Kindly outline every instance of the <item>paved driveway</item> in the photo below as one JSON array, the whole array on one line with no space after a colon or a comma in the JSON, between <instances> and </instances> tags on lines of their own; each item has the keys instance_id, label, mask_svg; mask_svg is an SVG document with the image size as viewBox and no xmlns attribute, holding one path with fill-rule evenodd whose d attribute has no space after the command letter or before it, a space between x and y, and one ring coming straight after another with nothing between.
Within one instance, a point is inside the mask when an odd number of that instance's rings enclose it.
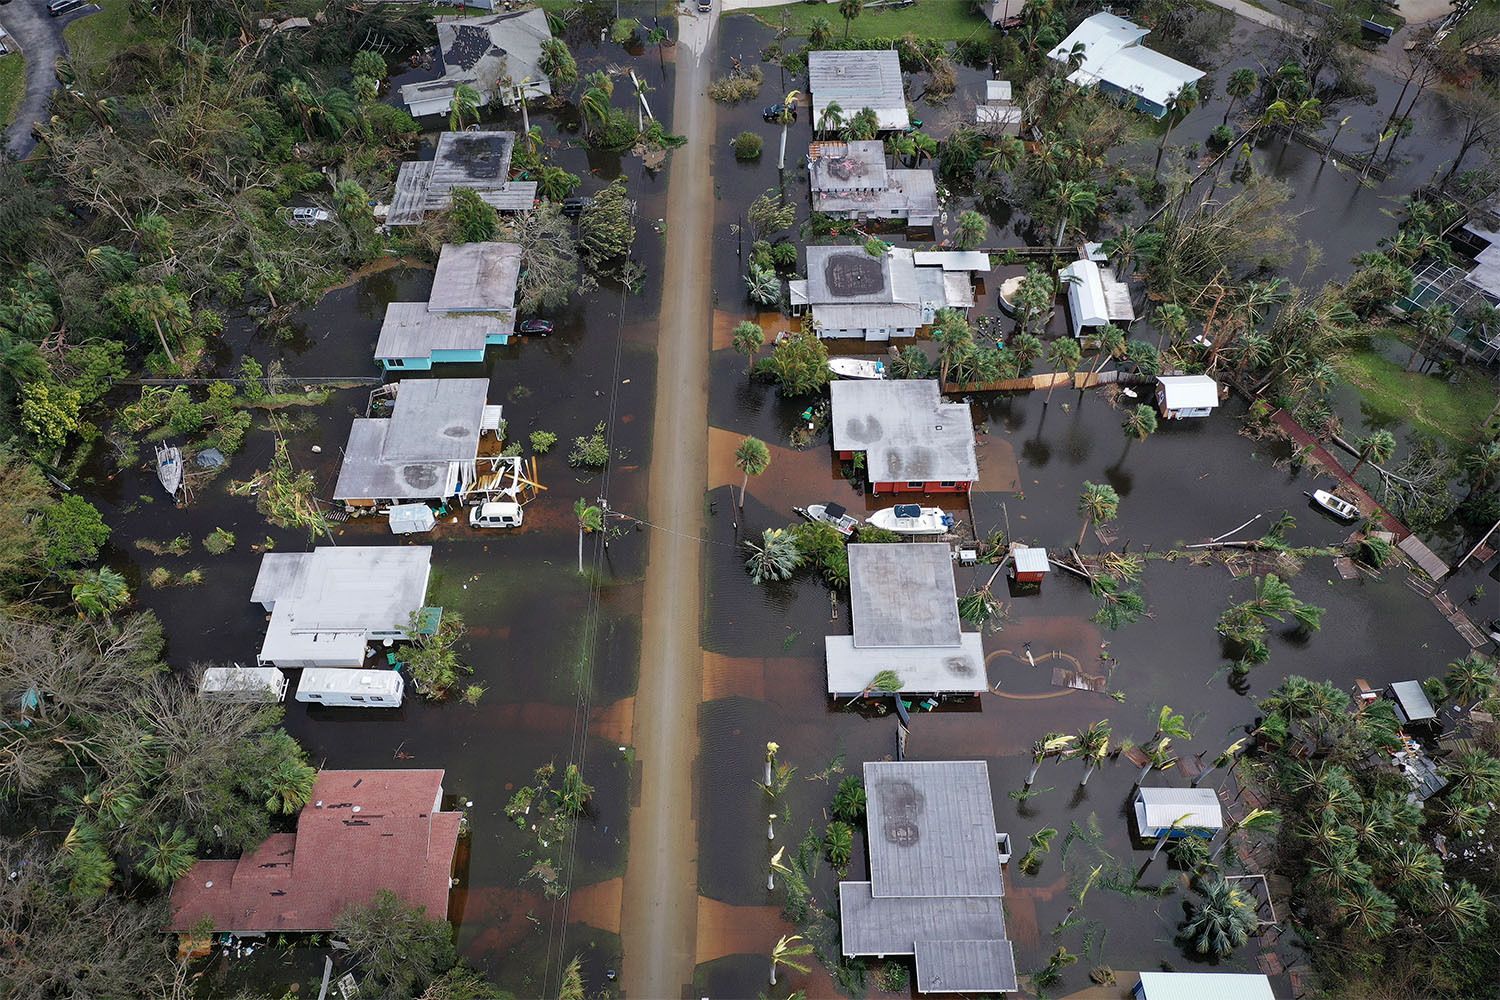
<instances>
[{"instance_id":1,"label":"paved driveway","mask_svg":"<svg viewBox=\"0 0 1500 1000\"><path fill-rule=\"evenodd\" d=\"M64 17L54 18L48 15L45 0L13 0L8 4L0 5L0 23L19 45L26 58L25 92L19 106L16 119L9 128L5 137L8 149L20 158L28 155L36 144L31 131L33 124L46 118L49 97L57 82L54 68L57 60L66 53L62 32L66 23L99 10L94 6L89 6Z\"/></svg>"}]
</instances>

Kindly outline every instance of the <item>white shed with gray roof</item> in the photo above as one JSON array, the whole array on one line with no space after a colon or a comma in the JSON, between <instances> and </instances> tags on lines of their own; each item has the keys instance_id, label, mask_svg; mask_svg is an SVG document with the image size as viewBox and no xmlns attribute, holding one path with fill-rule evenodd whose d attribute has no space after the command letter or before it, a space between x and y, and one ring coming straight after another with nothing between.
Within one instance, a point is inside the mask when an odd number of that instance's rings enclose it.
<instances>
[{"instance_id":1,"label":"white shed with gray roof","mask_svg":"<svg viewBox=\"0 0 1500 1000\"><path fill-rule=\"evenodd\" d=\"M838 104L845 122L863 109L875 111L880 131L907 129L910 125L899 58L895 49L882 50L815 51L808 54L809 88L812 96L813 126L818 129L828 104Z\"/></svg>"},{"instance_id":2,"label":"white shed with gray roof","mask_svg":"<svg viewBox=\"0 0 1500 1000\"><path fill-rule=\"evenodd\" d=\"M865 762L869 881L839 883L842 954L870 956L913 955L919 992L1004 992L1018 989L1013 952L1005 931L1002 879L988 769L984 762Z\"/></svg>"},{"instance_id":3,"label":"white shed with gray roof","mask_svg":"<svg viewBox=\"0 0 1500 1000\"><path fill-rule=\"evenodd\" d=\"M1140 835L1145 839L1166 836L1175 838L1191 834L1208 837L1224 827L1222 809L1215 789L1205 788L1139 787L1134 800L1134 810Z\"/></svg>"}]
</instances>

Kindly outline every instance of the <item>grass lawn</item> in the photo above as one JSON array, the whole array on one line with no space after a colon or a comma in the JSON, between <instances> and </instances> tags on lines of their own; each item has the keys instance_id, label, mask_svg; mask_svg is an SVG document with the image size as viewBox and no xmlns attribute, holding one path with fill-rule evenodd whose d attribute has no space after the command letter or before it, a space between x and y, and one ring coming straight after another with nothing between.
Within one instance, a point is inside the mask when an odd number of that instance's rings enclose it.
<instances>
[{"instance_id":1,"label":"grass lawn","mask_svg":"<svg viewBox=\"0 0 1500 1000\"><path fill-rule=\"evenodd\" d=\"M868 8L851 23L849 38L894 38L911 31L920 38L955 41L986 34L994 30L982 17L973 13L967 0L922 0L908 8ZM779 7L759 9L749 12L769 26L780 27L784 14L793 34L805 37L814 18L824 17L829 20L835 38L843 38L845 25L836 5L793 2Z\"/></svg>"},{"instance_id":2,"label":"grass lawn","mask_svg":"<svg viewBox=\"0 0 1500 1000\"><path fill-rule=\"evenodd\" d=\"M25 68L24 56L20 53L14 53L0 57L0 127L8 126L13 119L20 100L24 92Z\"/></svg>"},{"instance_id":3,"label":"grass lawn","mask_svg":"<svg viewBox=\"0 0 1500 1000\"><path fill-rule=\"evenodd\" d=\"M129 16L129 0L95 0L101 10L74 21L64 28L64 39L68 46L70 55L101 59L106 58L130 42L135 37L135 31Z\"/></svg>"},{"instance_id":4,"label":"grass lawn","mask_svg":"<svg viewBox=\"0 0 1500 1000\"><path fill-rule=\"evenodd\" d=\"M1495 386L1483 376L1467 369L1461 370L1455 383L1450 383L1436 375L1407 372L1371 347L1365 347L1335 362L1340 374L1359 389L1366 405L1381 416L1404 421L1423 431L1451 441L1467 442L1476 439L1480 423L1494 406Z\"/></svg>"}]
</instances>

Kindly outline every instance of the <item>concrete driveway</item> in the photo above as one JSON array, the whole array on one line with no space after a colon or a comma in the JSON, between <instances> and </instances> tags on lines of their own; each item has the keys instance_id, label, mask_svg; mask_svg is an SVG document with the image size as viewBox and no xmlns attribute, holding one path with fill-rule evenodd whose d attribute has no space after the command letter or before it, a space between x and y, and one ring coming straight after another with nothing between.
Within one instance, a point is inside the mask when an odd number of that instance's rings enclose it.
<instances>
[{"instance_id":1,"label":"concrete driveway","mask_svg":"<svg viewBox=\"0 0 1500 1000\"><path fill-rule=\"evenodd\" d=\"M96 6L88 6L63 17L54 18L48 15L45 0L11 0L8 4L0 5L0 23L24 53L26 61L25 93L19 105L16 119L7 130L6 145L18 158L27 156L36 144L31 131L33 124L46 118L49 97L56 86L55 63L67 52L62 33L67 23L99 10Z\"/></svg>"}]
</instances>

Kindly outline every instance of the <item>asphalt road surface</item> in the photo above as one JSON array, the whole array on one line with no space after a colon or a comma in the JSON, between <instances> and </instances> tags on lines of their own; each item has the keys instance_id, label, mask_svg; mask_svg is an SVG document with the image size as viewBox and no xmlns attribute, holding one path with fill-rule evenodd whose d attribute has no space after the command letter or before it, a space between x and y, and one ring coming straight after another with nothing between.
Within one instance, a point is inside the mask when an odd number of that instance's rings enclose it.
<instances>
[{"instance_id":1,"label":"asphalt road surface","mask_svg":"<svg viewBox=\"0 0 1500 1000\"><path fill-rule=\"evenodd\" d=\"M62 33L65 26L72 21L97 11L98 7L89 5L63 17L49 17L45 0L14 0L0 7L0 24L19 45L26 59L25 91L14 122L7 128L6 147L18 157L26 157L37 144L31 130L34 124L47 118L49 97L57 84L55 69L56 61L67 53Z\"/></svg>"}]
</instances>

